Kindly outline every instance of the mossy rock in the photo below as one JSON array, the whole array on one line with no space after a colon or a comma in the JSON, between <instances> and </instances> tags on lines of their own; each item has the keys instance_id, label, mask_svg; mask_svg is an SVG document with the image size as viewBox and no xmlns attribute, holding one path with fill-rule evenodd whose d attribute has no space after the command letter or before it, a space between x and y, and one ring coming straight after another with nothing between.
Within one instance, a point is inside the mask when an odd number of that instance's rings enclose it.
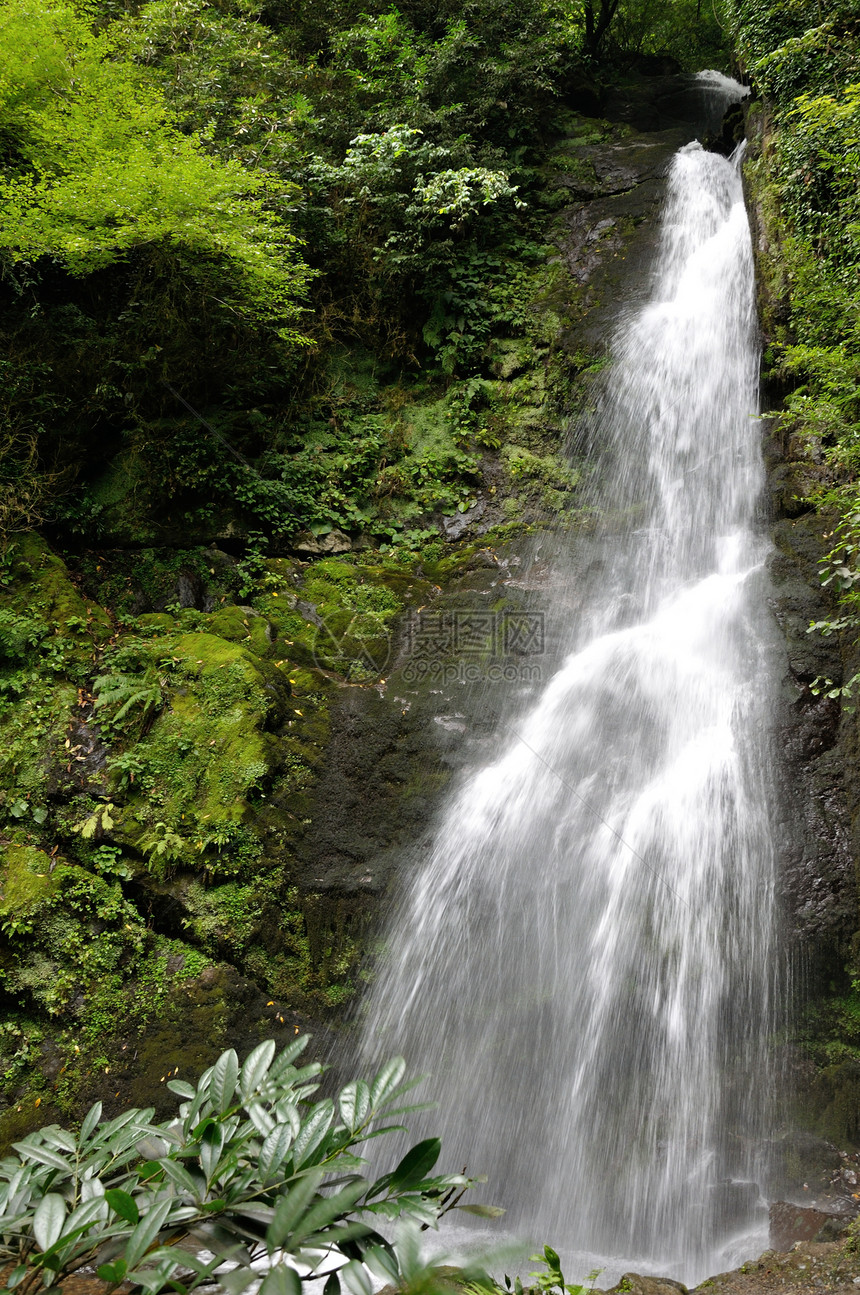
<instances>
[{"instance_id":1,"label":"mossy rock","mask_svg":"<svg viewBox=\"0 0 860 1295\"><path fill-rule=\"evenodd\" d=\"M259 852L251 837L237 830L249 814L249 800L278 770L284 754L269 730L279 727L290 710L290 685L282 670L254 655L241 645L209 633L189 633L171 638L170 648L176 667L170 678L166 705L148 732L132 749L137 763L137 780L127 797L127 809L121 816L115 838L145 852L162 875L170 864L204 867L217 871L241 866Z\"/></svg>"},{"instance_id":2,"label":"mossy rock","mask_svg":"<svg viewBox=\"0 0 860 1295\"><path fill-rule=\"evenodd\" d=\"M32 846L9 842L0 844L0 918L24 923L40 906L46 899L56 892L58 880L54 875L55 861L44 851Z\"/></svg>"},{"instance_id":3,"label":"mossy rock","mask_svg":"<svg viewBox=\"0 0 860 1295\"><path fill-rule=\"evenodd\" d=\"M84 650L92 651L92 643L104 642L112 631L110 617L98 604L83 597L72 582L65 564L36 533L28 533L17 537L12 542L11 580L0 596L0 605L21 614L37 615L56 635L72 640L86 636L91 642L83 644Z\"/></svg>"}]
</instances>

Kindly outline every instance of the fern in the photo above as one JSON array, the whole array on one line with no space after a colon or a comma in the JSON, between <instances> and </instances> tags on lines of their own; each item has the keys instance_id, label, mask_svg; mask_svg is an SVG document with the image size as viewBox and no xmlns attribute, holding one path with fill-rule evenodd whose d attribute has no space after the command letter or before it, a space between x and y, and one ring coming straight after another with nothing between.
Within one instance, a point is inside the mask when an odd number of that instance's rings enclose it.
<instances>
[{"instance_id":1,"label":"fern","mask_svg":"<svg viewBox=\"0 0 860 1295\"><path fill-rule=\"evenodd\" d=\"M96 697L95 708L103 712L100 722L115 730L128 732L136 728L139 734L145 732L164 705L163 682L153 669L149 669L143 677L126 673L111 673L97 677L93 686Z\"/></svg>"}]
</instances>

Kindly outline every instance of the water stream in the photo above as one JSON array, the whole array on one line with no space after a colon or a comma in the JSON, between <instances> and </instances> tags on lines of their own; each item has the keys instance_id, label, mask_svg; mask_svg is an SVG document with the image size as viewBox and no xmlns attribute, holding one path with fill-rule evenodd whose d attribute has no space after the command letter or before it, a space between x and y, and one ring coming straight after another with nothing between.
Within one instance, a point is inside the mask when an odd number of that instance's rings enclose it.
<instances>
[{"instance_id":1,"label":"water stream","mask_svg":"<svg viewBox=\"0 0 860 1295\"><path fill-rule=\"evenodd\" d=\"M604 520L604 565L585 614L569 627L570 654L529 712L500 727L498 759L462 781L442 817L431 856L392 922L391 953L368 1004L367 1050L405 1053L413 1067L431 1072L439 1108L426 1122L448 1149L447 1165L489 1175L488 1198L508 1207L508 1223L566 1251L615 1256L621 1266L656 1267L690 1282L724 1266L734 1238L760 1226L759 1159L773 1085L768 1069L775 953L773 814L767 741L771 644L762 586L767 544L755 517L763 479L757 421L758 359L751 242L736 158L729 160L691 144L672 162L650 302L619 328L610 379L590 433L602 456L594 502Z\"/></svg>"}]
</instances>

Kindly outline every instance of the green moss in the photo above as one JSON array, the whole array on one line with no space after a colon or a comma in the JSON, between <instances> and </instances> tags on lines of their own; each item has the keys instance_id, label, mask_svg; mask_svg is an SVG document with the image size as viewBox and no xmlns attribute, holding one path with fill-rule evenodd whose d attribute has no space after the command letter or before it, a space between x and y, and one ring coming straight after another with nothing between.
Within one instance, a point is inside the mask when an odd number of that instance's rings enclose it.
<instances>
[{"instance_id":1,"label":"green moss","mask_svg":"<svg viewBox=\"0 0 860 1295\"><path fill-rule=\"evenodd\" d=\"M72 583L64 563L37 534L30 533L16 537L13 542L12 580L6 587L2 599L3 605L17 611L36 613L60 637L69 637L73 643L78 635L69 635L69 620L75 621L74 630L83 629L91 642L103 642L111 631L110 619L101 607L82 596Z\"/></svg>"},{"instance_id":2,"label":"green moss","mask_svg":"<svg viewBox=\"0 0 860 1295\"><path fill-rule=\"evenodd\" d=\"M192 882L185 891L185 905L189 914L186 924L195 941L210 952L228 951L233 958L242 956L259 927L266 898L255 885L228 883L207 888L198 882Z\"/></svg>"},{"instance_id":3,"label":"green moss","mask_svg":"<svg viewBox=\"0 0 860 1295\"><path fill-rule=\"evenodd\" d=\"M505 457L510 475L514 481L525 483L540 496L546 505L559 511L574 502L569 498L579 483L581 473L556 455L539 456L520 446L508 445L505 449Z\"/></svg>"},{"instance_id":4,"label":"green moss","mask_svg":"<svg viewBox=\"0 0 860 1295\"><path fill-rule=\"evenodd\" d=\"M10 843L0 844L0 916L6 920L2 924L5 929L8 923L14 929L26 923L28 919L57 888L58 880L53 877L54 863L48 854L35 847Z\"/></svg>"},{"instance_id":5,"label":"green moss","mask_svg":"<svg viewBox=\"0 0 860 1295\"><path fill-rule=\"evenodd\" d=\"M214 872L232 872L252 866L260 852L252 833L241 830L252 801L258 799L283 759L278 744L265 728L279 725L289 710L289 685L280 669L259 659L240 645L209 633L178 634L145 646L148 654L170 652L165 706L147 734L123 753L136 759L136 780L127 787L126 800L115 835L117 840L142 851L159 876L178 864Z\"/></svg>"}]
</instances>

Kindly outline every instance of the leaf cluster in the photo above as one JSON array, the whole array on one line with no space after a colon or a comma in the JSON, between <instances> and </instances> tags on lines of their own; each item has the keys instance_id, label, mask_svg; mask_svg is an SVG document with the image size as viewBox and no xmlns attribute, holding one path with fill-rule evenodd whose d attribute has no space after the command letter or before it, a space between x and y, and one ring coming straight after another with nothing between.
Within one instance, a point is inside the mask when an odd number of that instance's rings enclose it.
<instances>
[{"instance_id":1,"label":"leaf cluster","mask_svg":"<svg viewBox=\"0 0 860 1295\"><path fill-rule=\"evenodd\" d=\"M77 1134L52 1124L14 1144L14 1155L0 1162L0 1256L15 1265L7 1284L9 1290L59 1292L65 1277L92 1265L111 1290L123 1282L148 1293L218 1289L239 1295L260 1278L255 1265L264 1264L263 1295L299 1295L303 1282L325 1278L327 1295L339 1295L342 1280L352 1295L371 1295L367 1270L402 1286L427 1278L429 1268L420 1256L414 1228L434 1226L471 1183L462 1175L432 1175L441 1148L438 1138L417 1143L389 1173L372 1180L362 1176L366 1163L356 1152L368 1140L403 1127L391 1121L418 1107L402 1103L415 1081L404 1081L405 1063L399 1058L387 1063L372 1081L356 1080L342 1088L336 1100L315 1097L322 1068L316 1063L296 1065L309 1040L303 1035L277 1054L274 1041L261 1043L241 1066L233 1050L223 1053L194 1086L172 1078L167 1086L181 1099L176 1118L154 1124L152 1109L133 1109L105 1122L100 1103L91 1108ZM380 1221L409 1223L392 1245L377 1229Z\"/></svg>"}]
</instances>

